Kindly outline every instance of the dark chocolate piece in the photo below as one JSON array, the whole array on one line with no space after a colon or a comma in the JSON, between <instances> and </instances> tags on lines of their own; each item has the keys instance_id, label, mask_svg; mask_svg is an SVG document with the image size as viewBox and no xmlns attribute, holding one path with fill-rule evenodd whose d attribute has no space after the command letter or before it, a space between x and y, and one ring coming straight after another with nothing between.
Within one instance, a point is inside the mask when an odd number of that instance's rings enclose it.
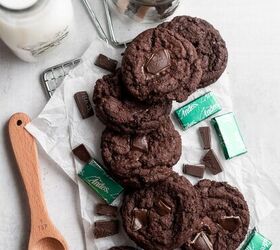
<instances>
[{"instance_id":1,"label":"dark chocolate piece","mask_svg":"<svg viewBox=\"0 0 280 250\"><path fill-rule=\"evenodd\" d=\"M205 166L203 165L193 165L185 164L183 167L183 173L197 177L202 178L203 178L205 170Z\"/></svg>"},{"instance_id":2,"label":"dark chocolate piece","mask_svg":"<svg viewBox=\"0 0 280 250\"><path fill-rule=\"evenodd\" d=\"M155 205L156 205L157 210L158 214L160 214L162 216L169 214L170 214L171 210L171 207L162 200L161 199L157 201Z\"/></svg>"},{"instance_id":3,"label":"dark chocolate piece","mask_svg":"<svg viewBox=\"0 0 280 250\"><path fill-rule=\"evenodd\" d=\"M101 68L109 71L114 73L116 69L118 63L117 61L106 56L102 54L99 54L99 55L96 60L95 63L95 65Z\"/></svg>"},{"instance_id":4,"label":"dark chocolate piece","mask_svg":"<svg viewBox=\"0 0 280 250\"><path fill-rule=\"evenodd\" d=\"M217 232L216 222L215 224L212 220L212 219L207 216L206 216L202 219L201 223L203 231L204 231L208 234L213 235L211 234L216 234Z\"/></svg>"},{"instance_id":5,"label":"dark chocolate piece","mask_svg":"<svg viewBox=\"0 0 280 250\"><path fill-rule=\"evenodd\" d=\"M206 234L203 232L201 232L197 234L194 239L191 243L191 245L192 245L194 249L201 250L213 250L213 246Z\"/></svg>"},{"instance_id":6,"label":"dark chocolate piece","mask_svg":"<svg viewBox=\"0 0 280 250\"><path fill-rule=\"evenodd\" d=\"M133 213L133 230L136 231L140 230L141 228L146 226L148 222L148 213L147 209L142 209L134 208Z\"/></svg>"},{"instance_id":7,"label":"dark chocolate piece","mask_svg":"<svg viewBox=\"0 0 280 250\"><path fill-rule=\"evenodd\" d=\"M213 150L210 149L205 155L202 160L205 164L206 167L215 175L223 171L222 167L217 157L213 151Z\"/></svg>"},{"instance_id":8,"label":"dark chocolate piece","mask_svg":"<svg viewBox=\"0 0 280 250\"><path fill-rule=\"evenodd\" d=\"M119 230L119 222L116 220L113 220L109 221L96 221L94 224L94 234L95 238L101 238L109 236L116 234L118 234Z\"/></svg>"},{"instance_id":9,"label":"dark chocolate piece","mask_svg":"<svg viewBox=\"0 0 280 250\"><path fill-rule=\"evenodd\" d=\"M136 149L138 149L145 152L148 152L148 143L147 138L144 134L144 136L137 136L133 138L132 143L132 147Z\"/></svg>"},{"instance_id":10,"label":"dark chocolate piece","mask_svg":"<svg viewBox=\"0 0 280 250\"><path fill-rule=\"evenodd\" d=\"M74 94L74 98L76 102L78 108L83 119L89 118L90 117L94 115L94 112L92 106L90 102L89 97L86 91L82 91L80 92L76 92L78 93Z\"/></svg>"},{"instance_id":11,"label":"dark chocolate piece","mask_svg":"<svg viewBox=\"0 0 280 250\"><path fill-rule=\"evenodd\" d=\"M109 216L113 217L117 217L118 213L118 207L100 203L96 205L95 210L96 214L101 215Z\"/></svg>"},{"instance_id":12,"label":"dark chocolate piece","mask_svg":"<svg viewBox=\"0 0 280 250\"><path fill-rule=\"evenodd\" d=\"M74 155L82 161L86 163L87 163L91 160L92 156L91 158L90 154L84 145L85 144L80 144L79 146L75 147L72 151Z\"/></svg>"},{"instance_id":13,"label":"dark chocolate piece","mask_svg":"<svg viewBox=\"0 0 280 250\"><path fill-rule=\"evenodd\" d=\"M232 233L236 231L240 226L241 224L241 220L239 216L224 216L220 219L219 223L224 229Z\"/></svg>"},{"instance_id":14,"label":"dark chocolate piece","mask_svg":"<svg viewBox=\"0 0 280 250\"><path fill-rule=\"evenodd\" d=\"M151 74L155 75L159 73L164 70L170 66L170 55L168 50L166 49L161 49L156 52L152 54L145 66L147 72L151 73Z\"/></svg>"},{"instance_id":15,"label":"dark chocolate piece","mask_svg":"<svg viewBox=\"0 0 280 250\"><path fill-rule=\"evenodd\" d=\"M206 149L211 149L211 136L210 127L201 127L200 126L199 131L203 144L203 148Z\"/></svg>"}]
</instances>

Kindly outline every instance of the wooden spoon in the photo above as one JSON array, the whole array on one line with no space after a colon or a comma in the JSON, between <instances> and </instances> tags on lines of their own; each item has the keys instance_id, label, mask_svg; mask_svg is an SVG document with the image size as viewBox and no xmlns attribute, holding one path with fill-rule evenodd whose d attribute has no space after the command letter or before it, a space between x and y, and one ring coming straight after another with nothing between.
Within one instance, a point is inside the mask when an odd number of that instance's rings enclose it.
<instances>
[{"instance_id":1,"label":"wooden spoon","mask_svg":"<svg viewBox=\"0 0 280 250\"><path fill-rule=\"evenodd\" d=\"M32 135L27 132L24 127L30 122L30 118L25 113L17 113L12 116L9 121L9 134L12 146L17 163L26 189L31 213L31 232L30 234L28 250L67 250L68 248L66 241L52 223L49 217L44 199L44 196L41 188L41 184L36 143Z\"/></svg>"}]
</instances>

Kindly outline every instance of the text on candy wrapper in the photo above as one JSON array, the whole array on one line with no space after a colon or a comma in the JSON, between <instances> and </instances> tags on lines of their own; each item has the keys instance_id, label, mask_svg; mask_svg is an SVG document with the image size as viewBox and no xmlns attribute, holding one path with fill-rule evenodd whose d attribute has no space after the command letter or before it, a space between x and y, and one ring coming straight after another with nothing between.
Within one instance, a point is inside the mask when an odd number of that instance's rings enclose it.
<instances>
[{"instance_id":1,"label":"text on candy wrapper","mask_svg":"<svg viewBox=\"0 0 280 250\"><path fill-rule=\"evenodd\" d=\"M89 182L89 183L94 186L107 193L109 193L109 189L106 185L101 179L100 177L93 177L87 181Z\"/></svg>"}]
</instances>

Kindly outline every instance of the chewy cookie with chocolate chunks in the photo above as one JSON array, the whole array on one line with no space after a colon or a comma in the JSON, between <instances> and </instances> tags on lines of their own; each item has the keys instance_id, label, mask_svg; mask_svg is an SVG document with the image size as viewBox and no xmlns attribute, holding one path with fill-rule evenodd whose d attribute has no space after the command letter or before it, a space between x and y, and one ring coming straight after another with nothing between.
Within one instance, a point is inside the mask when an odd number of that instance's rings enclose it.
<instances>
[{"instance_id":1,"label":"chewy cookie with chocolate chunks","mask_svg":"<svg viewBox=\"0 0 280 250\"><path fill-rule=\"evenodd\" d=\"M200 60L194 47L188 40L177 34L167 29L156 28L154 29L148 29L139 35L133 40L125 51L122 62L122 70L124 83L128 91L140 101L144 101L155 102L159 100L175 100L179 102L185 101L188 97L197 87L201 79L202 72Z\"/></svg>"},{"instance_id":2,"label":"chewy cookie with chocolate chunks","mask_svg":"<svg viewBox=\"0 0 280 250\"><path fill-rule=\"evenodd\" d=\"M107 126L116 131L133 134L141 134L148 133L158 128L167 115L169 115L171 110L171 102L167 101L155 104L151 106L145 103L140 103L131 97L126 92L122 86L122 78L121 71L117 70L116 74L107 75L97 81L94 90L93 97L93 101L95 105L96 114L101 121Z\"/></svg>"},{"instance_id":3,"label":"chewy cookie with chocolate chunks","mask_svg":"<svg viewBox=\"0 0 280 250\"><path fill-rule=\"evenodd\" d=\"M221 76L225 69L227 64L228 58L228 53L225 42L222 38L218 30L215 29L211 24L206 21L202 19L188 16L177 16L170 22L163 23L158 27L169 29L179 34L188 40L193 44L197 51L198 55L201 60L201 64L203 72L202 78L199 87L204 87L213 83Z\"/></svg>"},{"instance_id":4,"label":"chewy cookie with chocolate chunks","mask_svg":"<svg viewBox=\"0 0 280 250\"><path fill-rule=\"evenodd\" d=\"M103 132L101 142L101 148L103 161L110 171L111 174L116 177L121 184L125 186L138 187L164 180L172 173L172 166L176 164L180 157L182 148L180 135L175 129L170 119L166 118L157 130L146 135L137 135L121 134L108 129Z\"/></svg>"},{"instance_id":5,"label":"chewy cookie with chocolate chunks","mask_svg":"<svg viewBox=\"0 0 280 250\"><path fill-rule=\"evenodd\" d=\"M201 204L195 189L187 179L173 172L167 179L152 186L140 189L133 192L126 192L121 209L124 228L130 238L135 241L137 245L147 250L171 250L181 246L185 241L190 241L192 236L201 211Z\"/></svg>"},{"instance_id":6,"label":"chewy cookie with chocolate chunks","mask_svg":"<svg viewBox=\"0 0 280 250\"><path fill-rule=\"evenodd\" d=\"M224 182L216 182L205 179L198 182L194 187L201 198L203 209L201 214L202 218L200 228L193 236L194 239L199 233L203 232L210 242L213 250L235 250L244 240L248 230L250 216L247 204L242 194L235 188ZM183 249L193 250L198 249L193 245L197 242L193 241L193 244L185 245ZM211 247L207 247L206 249L211 249Z\"/></svg>"}]
</instances>

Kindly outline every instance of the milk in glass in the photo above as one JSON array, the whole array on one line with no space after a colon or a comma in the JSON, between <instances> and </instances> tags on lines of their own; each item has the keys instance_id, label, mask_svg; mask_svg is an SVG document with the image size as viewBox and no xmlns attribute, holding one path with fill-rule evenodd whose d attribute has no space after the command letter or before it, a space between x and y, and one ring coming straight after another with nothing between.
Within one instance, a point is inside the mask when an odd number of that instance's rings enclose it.
<instances>
[{"instance_id":1,"label":"milk in glass","mask_svg":"<svg viewBox=\"0 0 280 250\"><path fill-rule=\"evenodd\" d=\"M25 61L32 62L37 61L40 57L61 44L69 34L73 17L73 9L71 0L0 0L0 37L11 49L18 57Z\"/></svg>"}]
</instances>

